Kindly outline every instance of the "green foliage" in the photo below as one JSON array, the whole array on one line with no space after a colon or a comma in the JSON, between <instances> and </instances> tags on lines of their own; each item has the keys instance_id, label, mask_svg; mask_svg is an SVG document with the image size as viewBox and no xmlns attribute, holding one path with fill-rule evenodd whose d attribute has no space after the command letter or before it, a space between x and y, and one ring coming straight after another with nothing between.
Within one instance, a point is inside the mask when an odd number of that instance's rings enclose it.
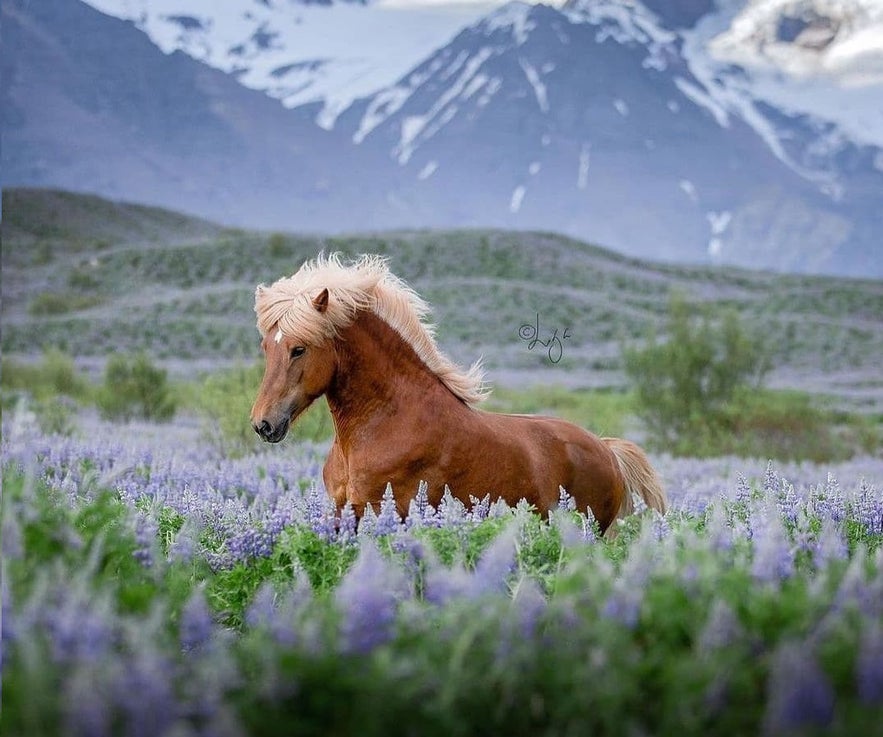
<instances>
[{"instance_id":1,"label":"green foliage","mask_svg":"<svg viewBox=\"0 0 883 737\"><path fill-rule=\"evenodd\" d=\"M661 342L652 336L644 347L626 349L624 353L625 369L635 391L638 412L648 429L652 446L677 453L704 452L715 447L728 432L734 400L759 387L768 367L765 352L759 340L748 333L735 313L727 312L718 320L676 296L670 302L665 340ZM700 443L708 447L695 448Z\"/></svg>"},{"instance_id":2,"label":"green foliage","mask_svg":"<svg viewBox=\"0 0 883 737\"><path fill-rule=\"evenodd\" d=\"M58 315L85 309L101 304L102 298L92 295L52 292L45 292L35 296L29 305L28 310L31 315L37 317L43 316Z\"/></svg>"},{"instance_id":3,"label":"green foliage","mask_svg":"<svg viewBox=\"0 0 883 737\"><path fill-rule=\"evenodd\" d=\"M135 418L159 421L169 420L176 412L176 405L169 389L166 371L153 365L145 354L139 354L132 358L119 354L114 354L109 357L105 368L104 381L98 392L97 404L103 416L108 419L119 420L129 420Z\"/></svg>"},{"instance_id":4,"label":"green foliage","mask_svg":"<svg viewBox=\"0 0 883 737\"><path fill-rule=\"evenodd\" d=\"M23 391L40 400L52 398L63 395L76 399L83 399L88 395L89 387L87 382L76 369L70 356L55 349L50 349L44 352L41 364L27 364L5 359L2 365L2 385L4 390Z\"/></svg>"}]
</instances>

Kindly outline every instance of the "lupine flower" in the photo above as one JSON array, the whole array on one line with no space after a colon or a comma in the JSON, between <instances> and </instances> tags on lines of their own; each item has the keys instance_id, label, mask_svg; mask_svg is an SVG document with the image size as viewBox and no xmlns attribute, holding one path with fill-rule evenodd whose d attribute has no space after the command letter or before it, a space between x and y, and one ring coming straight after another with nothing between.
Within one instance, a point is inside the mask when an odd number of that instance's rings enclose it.
<instances>
[{"instance_id":1,"label":"lupine flower","mask_svg":"<svg viewBox=\"0 0 883 737\"><path fill-rule=\"evenodd\" d=\"M480 522L486 519L490 512L491 503L490 502L490 495L486 494L482 499L470 495L470 500L471 508L469 513L471 521L476 522Z\"/></svg>"},{"instance_id":2,"label":"lupine flower","mask_svg":"<svg viewBox=\"0 0 883 737\"><path fill-rule=\"evenodd\" d=\"M213 633L214 623L203 592L202 588L196 588L191 595L182 610L179 628L181 645L184 651L194 650L203 646L210 640Z\"/></svg>"},{"instance_id":3,"label":"lupine flower","mask_svg":"<svg viewBox=\"0 0 883 737\"><path fill-rule=\"evenodd\" d=\"M572 496L565 490L563 486L559 486L559 495L558 508L561 510L570 512L576 510L576 503Z\"/></svg>"},{"instance_id":4,"label":"lupine flower","mask_svg":"<svg viewBox=\"0 0 883 737\"><path fill-rule=\"evenodd\" d=\"M408 528L423 526L426 520L426 515L427 511L430 507L428 499L428 484L424 481L420 481L418 485L418 489L414 498L410 501L408 513L405 523Z\"/></svg>"},{"instance_id":5,"label":"lupine flower","mask_svg":"<svg viewBox=\"0 0 883 737\"><path fill-rule=\"evenodd\" d=\"M517 530L515 524L511 524L495 537L479 559L473 572L474 590L478 595L491 592L497 592L506 590L508 578L517 569L516 550L516 540Z\"/></svg>"},{"instance_id":6,"label":"lupine flower","mask_svg":"<svg viewBox=\"0 0 883 737\"><path fill-rule=\"evenodd\" d=\"M830 724L834 711L834 691L828 678L818 665L807 643L784 643L774 654L767 688L768 700L764 723L765 732L774 736L805 728L824 727Z\"/></svg>"},{"instance_id":7,"label":"lupine flower","mask_svg":"<svg viewBox=\"0 0 883 737\"><path fill-rule=\"evenodd\" d=\"M377 518L375 534L379 536L393 534L398 530L401 524L401 520L398 514L392 487L388 482L381 502L380 513Z\"/></svg>"},{"instance_id":8,"label":"lupine flower","mask_svg":"<svg viewBox=\"0 0 883 737\"><path fill-rule=\"evenodd\" d=\"M338 541L343 544L353 543L356 539L356 535L357 521L353 507L350 502L346 502L341 512L338 525Z\"/></svg>"},{"instance_id":9,"label":"lupine flower","mask_svg":"<svg viewBox=\"0 0 883 737\"><path fill-rule=\"evenodd\" d=\"M794 570L794 552L781 519L774 504L767 500L761 507L753 507L751 515L756 524L753 539L753 547L752 574L756 580L764 582L778 582L792 575Z\"/></svg>"},{"instance_id":10,"label":"lupine flower","mask_svg":"<svg viewBox=\"0 0 883 737\"><path fill-rule=\"evenodd\" d=\"M453 496L449 488L445 485L445 490L437 510L437 515L442 525L449 527L455 527L461 524L467 520L467 513L464 504L458 499Z\"/></svg>"},{"instance_id":11,"label":"lupine flower","mask_svg":"<svg viewBox=\"0 0 883 737\"><path fill-rule=\"evenodd\" d=\"M635 627L639 618L643 597L643 592L641 588L634 586L621 578L615 580L611 591L601 608L601 614L606 618L616 621L630 629Z\"/></svg>"},{"instance_id":12,"label":"lupine flower","mask_svg":"<svg viewBox=\"0 0 883 737\"><path fill-rule=\"evenodd\" d=\"M409 585L402 571L385 560L375 545L366 541L362 545L358 559L342 580L335 592L335 598L341 617L340 629L342 650L351 653L367 653L388 641L393 635L396 614L399 603L409 595Z\"/></svg>"},{"instance_id":13,"label":"lupine flower","mask_svg":"<svg viewBox=\"0 0 883 737\"><path fill-rule=\"evenodd\" d=\"M107 677L98 666L91 664L81 664L74 668L64 684L62 697L65 733L74 737L109 737L113 734L112 727L113 714L109 708L103 686Z\"/></svg>"},{"instance_id":14,"label":"lupine flower","mask_svg":"<svg viewBox=\"0 0 883 737\"><path fill-rule=\"evenodd\" d=\"M696 649L704 655L713 656L714 651L727 647L742 634L743 629L736 615L728 604L723 599L716 599L711 608L707 620L696 641Z\"/></svg>"},{"instance_id":15,"label":"lupine flower","mask_svg":"<svg viewBox=\"0 0 883 737\"><path fill-rule=\"evenodd\" d=\"M537 583L531 578L522 578L517 587L513 601L513 606L517 613L522 637L531 638L536 634L537 627L540 619L547 609L547 602Z\"/></svg>"},{"instance_id":16,"label":"lupine flower","mask_svg":"<svg viewBox=\"0 0 883 737\"><path fill-rule=\"evenodd\" d=\"M848 546L841 526L830 517L824 517L821 523L821 528L816 541L812 548L813 556L816 567L820 569L833 560L845 560L848 556Z\"/></svg>"}]
</instances>

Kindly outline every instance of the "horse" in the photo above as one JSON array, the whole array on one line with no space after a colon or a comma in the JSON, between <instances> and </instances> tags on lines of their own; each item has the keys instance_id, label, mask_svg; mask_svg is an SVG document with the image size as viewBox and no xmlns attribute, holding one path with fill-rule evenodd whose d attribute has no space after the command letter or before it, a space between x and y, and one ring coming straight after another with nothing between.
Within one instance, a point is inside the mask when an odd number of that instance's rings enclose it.
<instances>
[{"instance_id":1,"label":"horse","mask_svg":"<svg viewBox=\"0 0 883 737\"><path fill-rule=\"evenodd\" d=\"M305 262L295 274L255 290L255 310L266 367L250 417L254 430L265 442L278 443L285 437L293 421L324 394L333 419L334 437L322 472L325 486L340 512L348 502L360 518L368 504L378 508L387 486L391 484L398 513L404 517L422 482L433 505L438 505L446 489L466 504L489 495L513 505L524 499L545 516L558 505L563 487L583 512L589 509L608 538L615 534L614 519L633 513L633 494L640 496L649 507L664 514L667 504L663 485L643 451L629 440L600 437L571 423L553 417L492 413L477 406L489 395L480 360L465 371L443 354L436 343L434 326L427 321L429 306L412 288L390 271L387 259L370 254L345 262L338 253Z\"/></svg>"}]
</instances>

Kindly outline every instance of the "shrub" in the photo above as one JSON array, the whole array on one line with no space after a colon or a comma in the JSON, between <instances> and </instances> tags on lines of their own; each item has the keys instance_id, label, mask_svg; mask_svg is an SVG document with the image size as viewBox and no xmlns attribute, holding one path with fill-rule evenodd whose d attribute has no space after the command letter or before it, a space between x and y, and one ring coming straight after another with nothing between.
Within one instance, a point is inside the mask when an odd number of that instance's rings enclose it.
<instances>
[{"instance_id":1,"label":"shrub","mask_svg":"<svg viewBox=\"0 0 883 737\"><path fill-rule=\"evenodd\" d=\"M104 382L98 393L97 404L103 418L117 420L129 420L137 417L149 420L165 421L170 419L176 411L175 402L170 393L165 370L155 367L143 353L131 358L118 354L114 354L109 358L105 369Z\"/></svg>"},{"instance_id":2,"label":"shrub","mask_svg":"<svg viewBox=\"0 0 883 737\"><path fill-rule=\"evenodd\" d=\"M96 306L102 302L101 298L93 295L83 295L53 292L46 292L36 295L29 305L28 310L31 315L37 317L64 314L70 312L87 309Z\"/></svg>"},{"instance_id":3,"label":"shrub","mask_svg":"<svg viewBox=\"0 0 883 737\"><path fill-rule=\"evenodd\" d=\"M624 350L625 370L634 387L639 413L651 435L650 443L660 449L681 453L694 452L697 441L708 442L728 430L735 400L760 386L769 364L761 341L748 333L735 313L727 312L719 320L706 313L695 314L696 308L680 298L673 298L668 309L667 340L661 342L652 336L645 347Z\"/></svg>"}]
</instances>

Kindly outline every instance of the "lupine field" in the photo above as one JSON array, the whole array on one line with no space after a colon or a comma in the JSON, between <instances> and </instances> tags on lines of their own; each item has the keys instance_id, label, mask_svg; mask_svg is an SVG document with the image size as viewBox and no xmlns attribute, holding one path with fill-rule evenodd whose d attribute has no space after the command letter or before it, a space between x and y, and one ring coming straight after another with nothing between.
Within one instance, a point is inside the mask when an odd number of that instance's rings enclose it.
<instances>
[{"instance_id":1,"label":"lupine field","mask_svg":"<svg viewBox=\"0 0 883 737\"><path fill-rule=\"evenodd\" d=\"M879 734L883 714L883 460L865 458L828 467L775 464L764 461L655 459L669 490L671 510L662 518L645 509L622 525L615 540L600 539L594 522L563 493L559 509L546 522L530 510L476 500L470 509L448 497L435 509L419 494L402 520L389 499L357 526L349 513L336 523L320 480L326 446L288 444L238 460L224 459L197 437L169 428L99 423L80 437L42 436L26 413L3 413L2 727L4 735L392 735L636 735Z\"/></svg>"}]
</instances>

